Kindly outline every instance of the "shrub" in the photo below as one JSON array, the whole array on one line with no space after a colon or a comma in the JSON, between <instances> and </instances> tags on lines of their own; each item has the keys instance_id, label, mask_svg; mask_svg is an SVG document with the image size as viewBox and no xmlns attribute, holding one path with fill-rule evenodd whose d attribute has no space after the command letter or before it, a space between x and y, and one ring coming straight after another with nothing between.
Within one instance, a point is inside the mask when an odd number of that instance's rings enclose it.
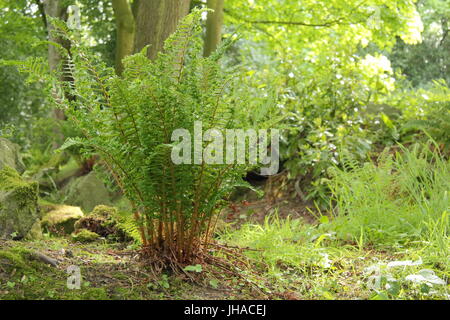
<instances>
[{"instance_id":1,"label":"shrub","mask_svg":"<svg viewBox=\"0 0 450 320\"><path fill-rule=\"evenodd\" d=\"M221 70L219 59L226 46L219 49L217 53L207 58L202 57L200 11L195 11L184 19L179 28L166 42L164 51L153 61L148 60L144 51L124 60L125 68L121 78L81 45L73 34L65 30L65 26L55 21L62 34L72 41L71 61L65 70L71 72L75 80L73 84L61 84L59 91L69 90L75 100L67 101L63 97L56 99L76 128L84 134L84 139L68 139L61 149L66 149L76 145L86 156L99 155L102 160L99 164L105 166L111 173L115 181L132 203L135 217L146 252L162 265L185 264L190 263L205 252L206 245L214 228L214 217L224 204L223 200L236 185L243 185L242 177L247 169L247 165L219 164L175 165L171 159L171 150L177 144L171 141L171 135L175 129L184 128L194 137L194 122L202 121L203 131L216 127L221 131L232 128L249 128L248 119L249 110L244 97L237 98L233 93L234 89L232 79Z\"/></svg>"},{"instance_id":2,"label":"shrub","mask_svg":"<svg viewBox=\"0 0 450 320\"><path fill-rule=\"evenodd\" d=\"M417 139L417 135L413 134L418 131L423 132L430 136L437 142L448 152L450 145L450 89L446 83L442 81L437 81L428 89L421 89L414 92L400 93L399 96L394 98L399 100L397 103L404 113L403 120L403 124L401 128L402 133L408 138L413 141Z\"/></svg>"}]
</instances>

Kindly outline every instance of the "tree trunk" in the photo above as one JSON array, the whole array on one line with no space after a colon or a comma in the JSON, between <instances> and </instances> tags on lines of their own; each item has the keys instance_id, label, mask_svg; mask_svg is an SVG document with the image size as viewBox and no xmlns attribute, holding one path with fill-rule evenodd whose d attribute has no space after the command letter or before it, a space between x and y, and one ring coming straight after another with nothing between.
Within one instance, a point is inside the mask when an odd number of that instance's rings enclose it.
<instances>
[{"instance_id":1,"label":"tree trunk","mask_svg":"<svg viewBox=\"0 0 450 320\"><path fill-rule=\"evenodd\" d=\"M135 53L143 49L146 45L150 45L148 49L147 56L151 59L156 58L158 52L162 51L165 40L176 30L179 20L188 14L190 6L190 0L135 0L134 8L136 23Z\"/></svg>"},{"instance_id":2,"label":"tree trunk","mask_svg":"<svg viewBox=\"0 0 450 320\"><path fill-rule=\"evenodd\" d=\"M123 64L122 62L123 58L133 53L134 48L135 32L135 23L131 7L127 0L112 0L113 9L116 21L117 35L116 58L115 64L116 72L119 74L121 74L123 70Z\"/></svg>"},{"instance_id":3,"label":"tree trunk","mask_svg":"<svg viewBox=\"0 0 450 320\"><path fill-rule=\"evenodd\" d=\"M63 0L45 0L44 3L45 15L49 17L57 18L63 21L67 21L68 15L68 7ZM64 58L55 46L49 43L48 50L48 56L49 66L52 71L57 70L62 66L64 62ZM68 50L70 49L70 42L54 35L52 31L53 31L54 27L50 22L47 24L48 36L49 41L59 44ZM54 109L54 117L59 120L65 120L65 116L63 110L59 109ZM63 76L62 81L73 81L70 76Z\"/></svg>"},{"instance_id":4,"label":"tree trunk","mask_svg":"<svg viewBox=\"0 0 450 320\"><path fill-rule=\"evenodd\" d=\"M222 29L223 23L223 16L224 0L207 0L207 7L214 10L214 12L208 12L206 26L206 32L204 48L204 56L206 57L212 54L217 48L221 40Z\"/></svg>"}]
</instances>

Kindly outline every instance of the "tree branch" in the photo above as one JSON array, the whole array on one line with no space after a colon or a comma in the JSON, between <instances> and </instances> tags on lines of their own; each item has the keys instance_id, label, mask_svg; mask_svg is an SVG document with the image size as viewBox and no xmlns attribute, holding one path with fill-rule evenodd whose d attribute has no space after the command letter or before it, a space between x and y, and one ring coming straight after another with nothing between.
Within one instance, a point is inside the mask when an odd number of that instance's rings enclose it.
<instances>
[{"instance_id":1,"label":"tree branch","mask_svg":"<svg viewBox=\"0 0 450 320\"><path fill-rule=\"evenodd\" d=\"M311 27L329 27L340 23L345 19L341 17L337 19L326 22L316 24L303 22L299 21L290 21L268 20L252 20L246 19L242 17L237 14L226 9L224 9L224 12L232 17L247 23L254 24L264 24L287 25L291 25Z\"/></svg>"},{"instance_id":2,"label":"tree branch","mask_svg":"<svg viewBox=\"0 0 450 320\"><path fill-rule=\"evenodd\" d=\"M44 24L46 31L47 29L47 20L45 12L45 9L43 3L39 0L35 0L36 5L37 5L42 18L42 20Z\"/></svg>"},{"instance_id":3,"label":"tree branch","mask_svg":"<svg viewBox=\"0 0 450 320\"><path fill-rule=\"evenodd\" d=\"M350 10L350 13L345 17L340 17L336 19L320 23L310 23L299 21L291 21L269 20L250 20L243 17L227 9L224 9L224 12L234 18L250 24L263 24L286 25L302 26L309 27L330 27L334 25L341 24L347 19L358 9L367 1L363 0L360 3ZM356 23L362 23L361 22Z\"/></svg>"}]
</instances>

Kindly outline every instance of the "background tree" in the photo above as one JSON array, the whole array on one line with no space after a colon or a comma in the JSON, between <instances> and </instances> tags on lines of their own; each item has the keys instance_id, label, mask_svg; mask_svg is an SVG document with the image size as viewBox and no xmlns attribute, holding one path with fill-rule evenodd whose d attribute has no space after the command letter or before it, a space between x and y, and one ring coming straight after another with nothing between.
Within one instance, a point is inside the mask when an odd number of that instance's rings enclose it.
<instances>
[{"instance_id":1,"label":"background tree","mask_svg":"<svg viewBox=\"0 0 450 320\"><path fill-rule=\"evenodd\" d=\"M60 69L63 65L67 64L66 57L65 59L60 50L55 44L62 46L66 50L70 53L70 42L63 39L54 32L54 27L52 23L48 23L47 17L55 18L65 22L67 22L68 16L68 2L60 0L46 0L42 3L44 8L43 17L47 28L49 44L48 47L48 61L51 70L55 70ZM65 120L65 116L63 110L55 108L54 113L55 118L59 120ZM71 75L64 71L61 81L73 81Z\"/></svg>"},{"instance_id":2,"label":"background tree","mask_svg":"<svg viewBox=\"0 0 450 320\"><path fill-rule=\"evenodd\" d=\"M161 51L165 40L175 31L180 19L184 17L189 12L190 4L190 0L167 0L163 1L155 0L135 0L133 4L133 11L135 15L136 25L135 52L142 50L145 46L149 45L148 53L147 54L150 59L154 59L159 51Z\"/></svg>"},{"instance_id":3,"label":"background tree","mask_svg":"<svg viewBox=\"0 0 450 320\"><path fill-rule=\"evenodd\" d=\"M217 47L220 42L222 34L223 16L224 0L208 0L207 5L208 9L212 9L213 11L208 12L206 26L206 31L204 49L204 56L208 56L215 51Z\"/></svg>"},{"instance_id":4,"label":"background tree","mask_svg":"<svg viewBox=\"0 0 450 320\"><path fill-rule=\"evenodd\" d=\"M413 45L398 41L391 53L388 53L394 67L401 70L408 78L415 87L419 86L421 87L425 86L435 79L443 79L450 85L450 6L450 2L445 0L422 0L417 3L417 7L424 22L423 42L419 44Z\"/></svg>"},{"instance_id":5,"label":"background tree","mask_svg":"<svg viewBox=\"0 0 450 320\"><path fill-rule=\"evenodd\" d=\"M135 23L133 14L130 6L127 0L112 0L112 5L113 5L116 24L117 42L116 46L115 61L116 70L119 74L123 71L123 66L122 62L123 58L133 53L134 49L135 31ZM140 30L141 33L144 30Z\"/></svg>"}]
</instances>

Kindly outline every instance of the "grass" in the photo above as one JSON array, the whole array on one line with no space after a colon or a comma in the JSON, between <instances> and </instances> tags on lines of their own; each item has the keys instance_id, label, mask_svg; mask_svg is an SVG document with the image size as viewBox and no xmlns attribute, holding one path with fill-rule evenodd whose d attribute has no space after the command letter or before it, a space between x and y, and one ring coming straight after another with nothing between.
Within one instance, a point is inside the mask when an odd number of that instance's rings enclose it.
<instances>
[{"instance_id":1,"label":"grass","mask_svg":"<svg viewBox=\"0 0 450 320\"><path fill-rule=\"evenodd\" d=\"M410 150L402 148L404 152L393 155L386 153L382 154L377 164L373 163L367 163L362 167L349 170L333 170L334 176L330 184L333 194L333 199L336 204L333 211L335 216L332 223L332 227L337 233L339 238L356 241L362 241L372 245L385 245L404 244L409 242L422 240L429 241L435 232L446 233L449 225L434 225L449 211L450 169L450 163L435 152L431 152L429 147L416 147ZM439 231L435 227L447 229Z\"/></svg>"},{"instance_id":2,"label":"grass","mask_svg":"<svg viewBox=\"0 0 450 320\"><path fill-rule=\"evenodd\" d=\"M337 238L328 230L330 226L325 224L314 226L305 224L300 220L280 220L275 216L271 216L263 225L253 224L246 224L241 229L227 232L221 236L221 241L234 245L251 248L245 252L255 263L257 270L265 281L259 284L268 292L277 292L282 294L278 297L289 299L449 299L450 286L441 282L448 282L448 274L429 258L428 247L414 244L401 248L385 246L383 250L367 245L360 247ZM440 279L438 284L426 280L415 282L408 280L420 274L424 270L431 270L432 275Z\"/></svg>"},{"instance_id":3,"label":"grass","mask_svg":"<svg viewBox=\"0 0 450 320\"><path fill-rule=\"evenodd\" d=\"M339 239L356 242L361 246L367 246L405 248L414 248L422 253L428 262L439 264L448 277L450 269L449 240L450 221L448 216L450 211L450 162L437 152L431 143L424 146L415 146L410 149L402 148L402 152L391 155L387 153L382 154L377 164L369 163L361 168L354 168L350 170L335 170L331 186L336 204L333 211L335 216L329 226L330 230L334 231Z\"/></svg>"},{"instance_id":4,"label":"grass","mask_svg":"<svg viewBox=\"0 0 450 320\"><path fill-rule=\"evenodd\" d=\"M262 225L254 224L243 225L240 230L229 230L220 236L221 241L251 248L247 253L256 263L269 281L268 288L283 292L289 297L320 299L449 299L449 247L449 217L450 163L429 144L425 147L401 148L402 153L391 154L383 153L377 163L368 163L361 168L355 167L345 170L335 169L330 184L333 195L332 217L322 216L317 225L309 225L300 220L281 220L276 215L268 217Z\"/></svg>"}]
</instances>

